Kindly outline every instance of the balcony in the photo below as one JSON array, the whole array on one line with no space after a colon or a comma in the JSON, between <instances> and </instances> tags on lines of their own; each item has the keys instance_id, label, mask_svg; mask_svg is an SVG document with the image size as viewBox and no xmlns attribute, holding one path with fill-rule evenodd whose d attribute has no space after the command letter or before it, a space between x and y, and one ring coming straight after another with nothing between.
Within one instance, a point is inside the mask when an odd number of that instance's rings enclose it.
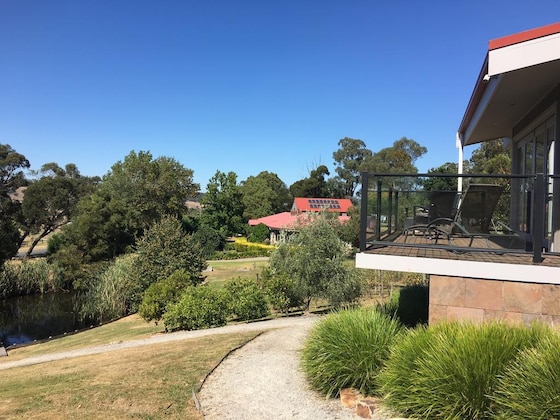
<instances>
[{"instance_id":1,"label":"balcony","mask_svg":"<svg viewBox=\"0 0 560 420\"><path fill-rule=\"evenodd\" d=\"M355 260L358 267L420 272L431 274L455 275L518 281L549 281L552 276L557 283L560 265L560 253L552 251L560 249L558 241L554 244L554 237L558 238L558 202L551 192L558 191L559 176L529 175L506 175L384 174L362 173L360 237L360 252Z\"/></svg>"}]
</instances>

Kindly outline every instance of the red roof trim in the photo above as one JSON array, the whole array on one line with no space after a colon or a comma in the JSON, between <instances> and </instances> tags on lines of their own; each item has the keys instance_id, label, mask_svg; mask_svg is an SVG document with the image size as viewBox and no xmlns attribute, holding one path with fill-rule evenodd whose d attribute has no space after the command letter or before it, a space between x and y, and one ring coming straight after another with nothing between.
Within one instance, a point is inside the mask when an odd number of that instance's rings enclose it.
<instances>
[{"instance_id":1,"label":"red roof trim","mask_svg":"<svg viewBox=\"0 0 560 420\"><path fill-rule=\"evenodd\" d=\"M555 34L560 32L560 22L556 23L529 30L522 32L499 38L489 41L489 50L492 50L516 44L524 42L546 36Z\"/></svg>"}]
</instances>

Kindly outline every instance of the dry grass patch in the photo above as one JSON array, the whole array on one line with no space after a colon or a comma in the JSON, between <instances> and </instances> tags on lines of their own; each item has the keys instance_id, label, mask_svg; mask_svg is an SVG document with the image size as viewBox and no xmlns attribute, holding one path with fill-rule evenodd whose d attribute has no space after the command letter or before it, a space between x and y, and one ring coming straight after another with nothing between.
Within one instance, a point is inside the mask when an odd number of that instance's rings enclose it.
<instances>
[{"instance_id":1,"label":"dry grass patch","mask_svg":"<svg viewBox=\"0 0 560 420\"><path fill-rule=\"evenodd\" d=\"M245 343L256 336L257 332L240 334L220 335L169 343L159 344L25 367L3 370L0 386L0 418L57 419L85 418L90 419L155 419L163 417L173 419L198 419L202 418L196 410L192 397L192 390L197 388L206 374L215 367L227 352Z\"/></svg>"},{"instance_id":2,"label":"dry grass patch","mask_svg":"<svg viewBox=\"0 0 560 420\"><path fill-rule=\"evenodd\" d=\"M212 267L212 271L208 271L203 273L206 278L205 283L217 286L222 286L225 281L240 277L254 279L261 274L263 268L268 266L268 258L256 258L252 259L230 260L216 260L208 261L208 266Z\"/></svg>"}]
</instances>

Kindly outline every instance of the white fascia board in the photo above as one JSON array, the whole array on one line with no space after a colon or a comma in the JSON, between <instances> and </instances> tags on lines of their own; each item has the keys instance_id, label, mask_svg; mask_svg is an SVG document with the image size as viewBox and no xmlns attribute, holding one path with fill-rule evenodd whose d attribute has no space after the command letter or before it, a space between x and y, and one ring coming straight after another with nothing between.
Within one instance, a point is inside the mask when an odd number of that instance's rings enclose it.
<instances>
[{"instance_id":1,"label":"white fascia board","mask_svg":"<svg viewBox=\"0 0 560 420\"><path fill-rule=\"evenodd\" d=\"M524 282L531 283L560 284L560 268L547 266L512 264L481 262L414 257L397 256L362 253L357 253L356 258L356 268L420 273L459 277Z\"/></svg>"},{"instance_id":2,"label":"white fascia board","mask_svg":"<svg viewBox=\"0 0 560 420\"><path fill-rule=\"evenodd\" d=\"M464 145L464 142L469 140L471 136L473 131L477 126L481 118L486 112L486 110L491 100L495 94L502 79L501 75L492 78L486 82L487 86L471 120L466 128L461 140Z\"/></svg>"},{"instance_id":3,"label":"white fascia board","mask_svg":"<svg viewBox=\"0 0 560 420\"><path fill-rule=\"evenodd\" d=\"M543 63L560 59L560 33L547 36L504 47L489 51L488 70L488 75L491 76Z\"/></svg>"}]
</instances>

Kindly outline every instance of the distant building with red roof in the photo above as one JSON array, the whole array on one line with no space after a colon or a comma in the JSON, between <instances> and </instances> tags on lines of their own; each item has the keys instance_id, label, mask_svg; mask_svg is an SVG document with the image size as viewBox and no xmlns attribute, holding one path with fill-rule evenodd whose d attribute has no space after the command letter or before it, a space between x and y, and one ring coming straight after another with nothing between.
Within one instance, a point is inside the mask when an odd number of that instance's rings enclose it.
<instances>
[{"instance_id":1,"label":"distant building with red roof","mask_svg":"<svg viewBox=\"0 0 560 420\"><path fill-rule=\"evenodd\" d=\"M308 222L310 218L322 211L327 211L333 213L338 213L338 221L345 222L349 220L348 211L352 207L352 203L350 199L314 198L299 198L295 198L290 212L284 212L256 219L252 219L248 222L250 226L255 226L262 223L268 227L270 231L270 239L271 243L277 243L283 241L289 233L296 231L298 227Z\"/></svg>"}]
</instances>

